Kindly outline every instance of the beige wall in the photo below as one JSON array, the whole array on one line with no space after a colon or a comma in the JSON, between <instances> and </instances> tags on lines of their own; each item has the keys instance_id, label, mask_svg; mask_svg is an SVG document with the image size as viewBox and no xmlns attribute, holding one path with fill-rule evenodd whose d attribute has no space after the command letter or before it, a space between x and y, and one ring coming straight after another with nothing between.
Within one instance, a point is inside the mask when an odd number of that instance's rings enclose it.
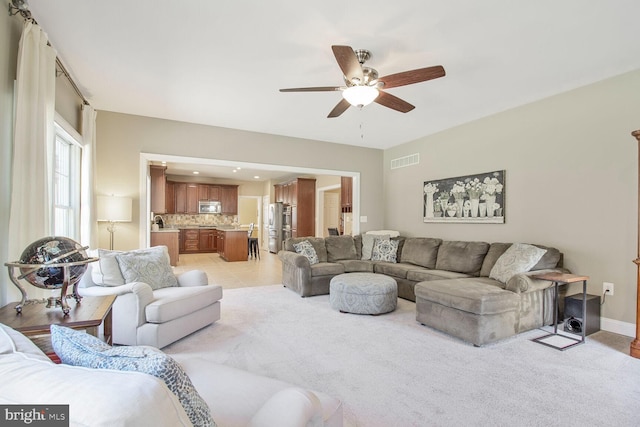
<instances>
[{"instance_id":1,"label":"beige wall","mask_svg":"<svg viewBox=\"0 0 640 427\"><path fill-rule=\"evenodd\" d=\"M384 157L385 226L407 235L439 237L449 239L539 243L559 248L565 255L565 266L575 273L590 276L588 293L602 295L602 281L614 282L615 295L607 297L601 315L613 322L603 321L603 326L617 326L616 321L635 324L636 288L635 266L631 261L636 258L637 220L638 144L629 132L640 127L640 70L476 121L386 151ZM506 224L427 224L422 221L422 189L423 181L492 171L506 170ZM394 170L389 169L389 160L414 153L420 153L420 165Z\"/></svg>"},{"instance_id":2,"label":"beige wall","mask_svg":"<svg viewBox=\"0 0 640 427\"><path fill-rule=\"evenodd\" d=\"M103 111L99 111L97 121L97 194L112 194L134 198L133 222L119 224L115 237L115 249L131 249L139 246L140 227L139 220L141 187L140 182L140 153L150 153L197 158L237 161L307 168L357 172L361 174L362 190L360 201L361 214L368 216L368 222L362 226L363 230L381 228L384 220L382 209L382 178L381 169L383 152L379 150L228 129ZM103 224L99 230L99 243L101 247L108 247L108 234Z\"/></svg>"}]
</instances>

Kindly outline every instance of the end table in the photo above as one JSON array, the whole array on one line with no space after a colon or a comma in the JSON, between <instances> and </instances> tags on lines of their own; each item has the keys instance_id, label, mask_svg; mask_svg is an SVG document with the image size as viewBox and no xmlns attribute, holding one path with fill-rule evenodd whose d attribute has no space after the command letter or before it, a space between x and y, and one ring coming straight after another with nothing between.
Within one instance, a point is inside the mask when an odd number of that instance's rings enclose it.
<instances>
[{"instance_id":1,"label":"end table","mask_svg":"<svg viewBox=\"0 0 640 427\"><path fill-rule=\"evenodd\" d=\"M70 303L70 311L67 316L60 310L46 308L44 303L35 303L27 305L23 308L22 313L17 313L15 309L17 302L10 303L0 309L0 322L22 333L28 337L52 359L54 355L50 340L50 325L54 324L68 327L77 330L85 330L92 335L99 337L98 328L103 323L103 334L102 338L107 344L112 344L112 306L117 296L110 295L95 297L83 297L81 302Z\"/></svg>"},{"instance_id":2,"label":"end table","mask_svg":"<svg viewBox=\"0 0 640 427\"><path fill-rule=\"evenodd\" d=\"M558 318L558 289L559 285L566 285L571 283L582 282L583 284L582 314L583 324L586 324L586 307L587 299L586 297L588 276L583 276L564 273L548 273L531 276L536 279L545 280L553 282L555 288L554 307L553 319L554 327L553 332L537 338L532 341L563 351L574 346L585 343L585 328L582 329L581 339L574 338L563 334L559 334L557 330ZM559 336L563 339L569 340L574 342L564 346L557 345L544 341Z\"/></svg>"}]
</instances>

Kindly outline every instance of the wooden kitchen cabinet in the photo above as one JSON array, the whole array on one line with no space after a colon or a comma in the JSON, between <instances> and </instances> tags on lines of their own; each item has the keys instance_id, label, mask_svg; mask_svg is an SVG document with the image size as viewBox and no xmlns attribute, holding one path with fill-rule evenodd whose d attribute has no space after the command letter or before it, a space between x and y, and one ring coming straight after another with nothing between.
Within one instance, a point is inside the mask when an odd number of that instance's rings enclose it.
<instances>
[{"instance_id":1,"label":"wooden kitchen cabinet","mask_svg":"<svg viewBox=\"0 0 640 427\"><path fill-rule=\"evenodd\" d=\"M236 215L238 212L238 186L225 185L220 187L220 193L221 213L228 215Z\"/></svg>"},{"instance_id":2,"label":"wooden kitchen cabinet","mask_svg":"<svg viewBox=\"0 0 640 427\"><path fill-rule=\"evenodd\" d=\"M219 255L223 258L224 258L225 254L225 236L224 231L220 230L216 230L217 242L217 251Z\"/></svg>"},{"instance_id":3,"label":"wooden kitchen cabinet","mask_svg":"<svg viewBox=\"0 0 640 427\"><path fill-rule=\"evenodd\" d=\"M155 214L166 214L166 206L165 202L166 198L165 190L166 184L166 178L165 173L166 167L162 166L152 165L150 167L150 205L151 211Z\"/></svg>"},{"instance_id":4,"label":"wooden kitchen cabinet","mask_svg":"<svg viewBox=\"0 0 640 427\"><path fill-rule=\"evenodd\" d=\"M198 201L220 201L220 187L216 185L204 184L198 184Z\"/></svg>"},{"instance_id":5,"label":"wooden kitchen cabinet","mask_svg":"<svg viewBox=\"0 0 640 427\"><path fill-rule=\"evenodd\" d=\"M217 230L213 229L199 229L199 252L217 252Z\"/></svg>"},{"instance_id":6,"label":"wooden kitchen cabinet","mask_svg":"<svg viewBox=\"0 0 640 427\"><path fill-rule=\"evenodd\" d=\"M166 181L165 188L165 198L166 214L172 214L176 213L175 210L175 183L171 181Z\"/></svg>"},{"instance_id":7,"label":"wooden kitchen cabinet","mask_svg":"<svg viewBox=\"0 0 640 427\"><path fill-rule=\"evenodd\" d=\"M348 213L352 212L352 191L353 181L352 177L341 177L341 208L343 213Z\"/></svg>"},{"instance_id":8,"label":"wooden kitchen cabinet","mask_svg":"<svg viewBox=\"0 0 640 427\"><path fill-rule=\"evenodd\" d=\"M187 183L186 194L186 204L187 214L198 214L198 185L194 183Z\"/></svg>"},{"instance_id":9,"label":"wooden kitchen cabinet","mask_svg":"<svg viewBox=\"0 0 640 427\"><path fill-rule=\"evenodd\" d=\"M199 240L200 238L198 229L184 229L184 253L192 253L199 252Z\"/></svg>"}]
</instances>

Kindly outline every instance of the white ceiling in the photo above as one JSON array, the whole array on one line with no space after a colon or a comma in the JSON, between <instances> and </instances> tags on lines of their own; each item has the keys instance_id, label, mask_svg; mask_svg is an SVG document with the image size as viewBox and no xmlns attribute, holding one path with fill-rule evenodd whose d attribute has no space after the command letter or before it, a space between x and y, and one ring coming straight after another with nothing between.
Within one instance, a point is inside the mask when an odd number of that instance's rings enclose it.
<instances>
[{"instance_id":1,"label":"white ceiling","mask_svg":"<svg viewBox=\"0 0 640 427\"><path fill-rule=\"evenodd\" d=\"M53 46L88 100L97 109L360 146L387 148L533 101L640 68L640 48L637 19L640 14L640 0L535 0L412 0L354 2L330 0L311 2L292 0L247 1L175 0L96 1L78 0L28 0L34 17L48 34ZM344 82L330 47L337 43L370 50L374 56L366 63L383 75L435 65L444 65L446 77L388 91L417 107L405 115L373 103L362 110L351 108L337 119L325 118L341 98L338 92L306 93L279 93L279 88L340 85Z\"/></svg>"}]
</instances>

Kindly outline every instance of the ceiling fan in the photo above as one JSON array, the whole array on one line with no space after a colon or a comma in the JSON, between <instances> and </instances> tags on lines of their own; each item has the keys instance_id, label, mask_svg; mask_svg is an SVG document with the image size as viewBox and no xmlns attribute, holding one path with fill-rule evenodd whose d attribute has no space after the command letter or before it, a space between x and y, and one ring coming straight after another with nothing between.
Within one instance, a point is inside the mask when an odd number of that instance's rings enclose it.
<instances>
[{"instance_id":1,"label":"ceiling fan","mask_svg":"<svg viewBox=\"0 0 640 427\"><path fill-rule=\"evenodd\" d=\"M421 82L445 76L445 69L440 65L407 71L380 77L375 69L363 66L365 62L371 58L370 51L362 49L353 50L350 46L334 45L332 49L337 62L341 69L346 86L296 88L280 89L280 92L310 92L341 91L343 98L333 109L327 117L332 118L338 117L351 106L362 107L374 102L397 111L405 113L412 110L416 107L401 99L382 90Z\"/></svg>"}]
</instances>

